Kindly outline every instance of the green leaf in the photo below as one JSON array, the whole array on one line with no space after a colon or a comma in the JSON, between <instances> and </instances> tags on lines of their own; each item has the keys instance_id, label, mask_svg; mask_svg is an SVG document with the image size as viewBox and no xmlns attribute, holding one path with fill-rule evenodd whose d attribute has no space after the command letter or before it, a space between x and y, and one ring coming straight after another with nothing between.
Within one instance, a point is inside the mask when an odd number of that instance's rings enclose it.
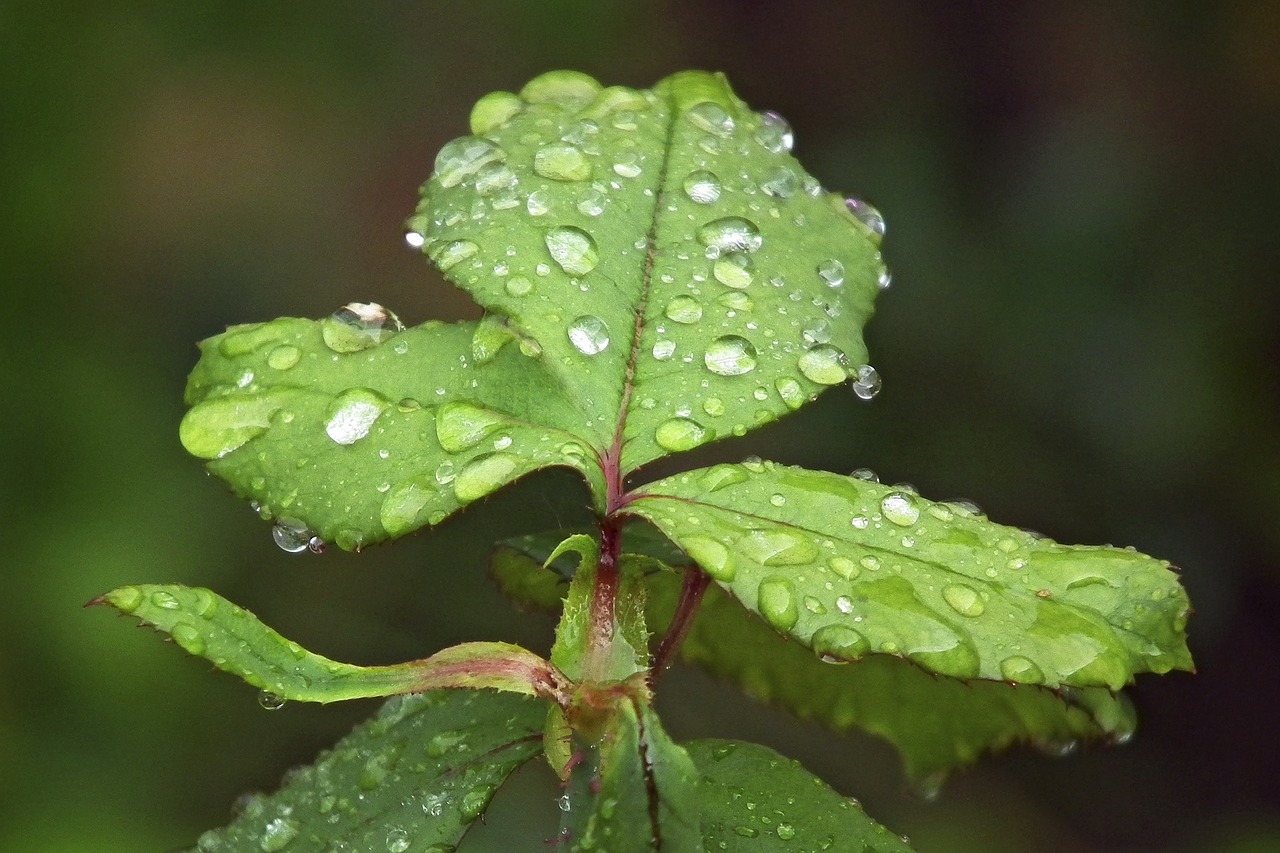
<instances>
[{"instance_id":1,"label":"green leaf","mask_svg":"<svg viewBox=\"0 0 1280 853\"><path fill-rule=\"evenodd\" d=\"M439 853L453 850L472 823L484 812L494 793L514 769L540 752L545 703L513 695L443 691L390 699L373 719L357 728L312 765L290 771L281 790L268 796L253 796L227 827L204 833L192 853L240 853L246 851L321 853L340 850Z\"/></svg>"},{"instance_id":2,"label":"green leaf","mask_svg":"<svg viewBox=\"0 0 1280 853\"><path fill-rule=\"evenodd\" d=\"M798 408L825 388L847 380L867 356L860 334L885 271L877 247L880 232L850 210L841 196L824 192L790 155L791 131L775 113L756 114L734 96L723 76L691 71L664 79L650 92L602 86L583 75L560 71L537 78L518 94L496 93L481 100L472 114L472 132L442 148L408 234L451 280L471 293L489 314L480 323L432 324L405 331L381 306L352 304L322 322L292 319L236 328L205 342L186 394L190 410L181 430L184 446L281 526L281 537L300 548L313 534L353 550L439 522L458 508L537 468L561 464L584 472L599 510L612 510L625 475L647 461L748 430Z\"/></svg>"},{"instance_id":3,"label":"green leaf","mask_svg":"<svg viewBox=\"0 0 1280 853\"><path fill-rule=\"evenodd\" d=\"M574 786L580 800L570 795L571 814L578 811L570 833L574 851L605 850L615 853L645 853L658 850L687 851L699 850L699 807L698 773L688 754L665 734L651 708L623 701L616 707L600 745L594 773L575 772L575 783L584 775L592 780L584 789L580 784ZM583 809L581 799L589 802L589 808Z\"/></svg>"},{"instance_id":4,"label":"green leaf","mask_svg":"<svg viewBox=\"0 0 1280 853\"><path fill-rule=\"evenodd\" d=\"M703 850L751 853L810 851L849 851L853 853L911 853L910 844L869 818L857 803L842 796L796 762L760 745L724 740L698 740L685 746L702 775L701 786Z\"/></svg>"},{"instance_id":5,"label":"green leaf","mask_svg":"<svg viewBox=\"0 0 1280 853\"><path fill-rule=\"evenodd\" d=\"M705 591L699 611L681 647L681 657L737 684L754 697L835 729L858 728L884 738L900 752L908 776L927 793L936 789L951 770L975 761L983 752L1000 750L1016 743L1030 743L1056 754L1079 741L1121 742L1130 738L1136 723L1129 699L1100 688L1050 690L1042 687L981 680L965 681L935 676L896 656L874 655L844 666L835 657L826 662L800 644L779 642L775 632L713 584ZM653 575L648 578L651 626L658 633L670 622L679 592L679 578L673 575Z\"/></svg>"},{"instance_id":6,"label":"green leaf","mask_svg":"<svg viewBox=\"0 0 1280 853\"><path fill-rule=\"evenodd\" d=\"M650 520L699 564L714 580L779 632L828 657L851 661L876 652L900 655L931 671L951 677L1061 686L1122 688L1137 673L1192 667L1183 632L1190 604L1169 564L1130 550L1107 547L1064 546L1017 529L998 525L957 506L931 502L900 489L849 477L753 461L681 474L640 488L625 510Z\"/></svg>"},{"instance_id":7,"label":"green leaf","mask_svg":"<svg viewBox=\"0 0 1280 853\"><path fill-rule=\"evenodd\" d=\"M494 689L566 701L567 678L544 659L520 647L498 642L473 642L447 648L423 660L388 666L362 667L333 661L315 654L276 633L248 611L206 589L173 585L140 585L117 588L90 603L106 603L167 634L187 652L210 660L214 665L283 700L328 702L449 688Z\"/></svg>"}]
</instances>

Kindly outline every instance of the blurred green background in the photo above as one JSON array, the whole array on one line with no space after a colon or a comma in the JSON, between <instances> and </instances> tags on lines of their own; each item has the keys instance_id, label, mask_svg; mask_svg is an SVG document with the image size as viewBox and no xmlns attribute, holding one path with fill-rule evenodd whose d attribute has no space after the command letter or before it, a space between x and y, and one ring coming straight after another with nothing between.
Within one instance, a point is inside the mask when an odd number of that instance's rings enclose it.
<instances>
[{"instance_id":1,"label":"blurred green background","mask_svg":"<svg viewBox=\"0 0 1280 853\"><path fill-rule=\"evenodd\" d=\"M1056 759L1019 749L956 775L933 803L912 795L889 748L867 736L833 736L751 703L695 672L676 671L665 685L661 710L677 738L714 734L760 739L798 758L924 851L1280 851L1280 673L1280 370L1280 157L1280 5L1270 1L1077 4L575 0L403 4L5 3L0 9L0 248L10 321L0 343L7 385L0 490L8 583L0 626L0 851L171 851L226 818L238 793L266 788L372 711L373 703L261 711L252 690L84 601L123 582L172 581L212 586L318 652L359 663L395 663L462 640L502 638L546 648L549 620L514 613L482 573L486 541L582 518L585 492L563 475L536 476L433 532L362 554L286 555L271 544L268 528L185 455L177 441L182 388L199 340L237 322L327 314L348 300L383 302L408 322L475 315L474 307L402 243L401 226L441 144L464 131L473 100L561 66L640 88L687 66L723 70L750 105L782 111L797 130L796 154L825 185L869 198L889 221L884 250L895 275L867 335L886 388L871 406L841 392L755 435L710 447L701 458L765 457L841 471L864 465L933 497L971 497L997 519L1074 542L1130 544L1180 565L1197 610L1190 629L1200 674L1143 678L1134 690L1142 726L1132 744ZM547 773L525 773L463 850L535 849L515 839L534 811L555 822Z\"/></svg>"}]
</instances>

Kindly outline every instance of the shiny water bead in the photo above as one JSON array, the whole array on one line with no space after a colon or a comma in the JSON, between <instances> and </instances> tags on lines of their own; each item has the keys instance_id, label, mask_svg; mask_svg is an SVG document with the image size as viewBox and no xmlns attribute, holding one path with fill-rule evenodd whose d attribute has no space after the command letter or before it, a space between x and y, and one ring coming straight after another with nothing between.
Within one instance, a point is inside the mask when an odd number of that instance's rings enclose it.
<instances>
[{"instance_id":1,"label":"shiny water bead","mask_svg":"<svg viewBox=\"0 0 1280 853\"><path fill-rule=\"evenodd\" d=\"M792 130L785 118L773 111L767 111L761 114L761 124L755 135L756 142L772 153L782 153L791 151L794 141Z\"/></svg>"},{"instance_id":2,"label":"shiny water bead","mask_svg":"<svg viewBox=\"0 0 1280 853\"><path fill-rule=\"evenodd\" d=\"M609 343L609 331L605 322L599 317L592 315L583 315L572 321L567 329L567 335L574 348L585 355L595 355L606 349Z\"/></svg>"},{"instance_id":3,"label":"shiny water bead","mask_svg":"<svg viewBox=\"0 0 1280 853\"><path fill-rule=\"evenodd\" d=\"M683 187L686 194L693 202L700 204L712 204L721 197L722 187L719 179L712 171L700 170L689 174L683 182Z\"/></svg>"},{"instance_id":4,"label":"shiny water bead","mask_svg":"<svg viewBox=\"0 0 1280 853\"><path fill-rule=\"evenodd\" d=\"M710 440L713 436L712 432L691 419L683 417L670 418L658 426L655 431L655 442L663 449L672 452L679 452L692 449Z\"/></svg>"},{"instance_id":5,"label":"shiny water bead","mask_svg":"<svg viewBox=\"0 0 1280 853\"><path fill-rule=\"evenodd\" d=\"M692 324L698 322L703 315L703 308L700 302L692 296L682 295L672 298L665 307L664 313L667 318L675 322L683 324Z\"/></svg>"},{"instance_id":6,"label":"shiny water bead","mask_svg":"<svg viewBox=\"0 0 1280 853\"><path fill-rule=\"evenodd\" d=\"M321 336L327 347L335 352L342 353L357 352L377 345L404 328L396 315L377 303L349 303L321 322Z\"/></svg>"},{"instance_id":7,"label":"shiny water bead","mask_svg":"<svg viewBox=\"0 0 1280 853\"><path fill-rule=\"evenodd\" d=\"M351 445L367 436L374 423L390 403L375 392L365 389L356 388L347 390L338 396L330 406L325 427L325 432L331 440L340 445Z\"/></svg>"},{"instance_id":8,"label":"shiny water bead","mask_svg":"<svg viewBox=\"0 0 1280 853\"><path fill-rule=\"evenodd\" d=\"M592 237L581 229L573 226L562 226L549 230L545 236L545 243L552 258L564 271L572 275L584 275L592 271L600 261L597 247Z\"/></svg>"},{"instance_id":9,"label":"shiny water bead","mask_svg":"<svg viewBox=\"0 0 1280 853\"><path fill-rule=\"evenodd\" d=\"M716 280L725 286L737 289L743 289L749 286L754 278L754 268L750 256L743 252L734 251L726 254L716 259L713 265L713 275Z\"/></svg>"},{"instance_id":10,"label":"shiny water bead","mask_svg":"<svg viewBox=\"0 0 1280 853\"><path fill-rule=\"evenodd\" d=\"M807 350L798 360L798 368L805 377L816 383L826 385L836 385L844 382L848 375L844 364L845 358L841 350L831 344L818 344Z\"/></svg>"},{"instance_id":11,"label":"shiny water bead","mask_svg":"<svg viewBox=\"0 0 1280 853\"><path fill-rule=\"evenodd\" d=\"M755 252L761 247L763 241L758 228L754 222L741 217L724 217L708 222L697 230L697 239L718 257L721 253L734 251Z\"/></svg>"},{"instance_id":12,"label":"shiny water bead","mask_svg":"<svg viewBox=\"0 0 1280 853\"><path fill-rule=\"evenodd\" d=\"M840 287L844 282L845 270L843 265L839 260L833 259L828 259L821 262L817 265L816 270L819 276L828 286L833 288Z\"/></svg>"},{"instance_id":13,"label":"shiny water bead","mask_svg":"<svg viewBox=\"0 0 1280 853\"><path fill-rule=\"evenodd\" d=\"M705 353L704 362L708 370L722 376L736 376L751 372L757 365L757 351L750 341L738 335L725 335L711 342Z\"/></svg>"},{"instance_id":14,"label":"shiny water bead","mask_svg":"<svg viewBox=\"0 0 1280 853\"><path fill-rule=\"evenodd\" d=\"M686 115L691 124L700 129L719 137L727 137L732 133L735 126L734 120L720 105L709 101L705 101L695 105L689 109Z\"/></svg>"},{"instance_id":15,"label":"shiny water bead","mask_svg":"<svg viewBox=\"0 0 1280 853\"><path fill-rule=\"evenodd\" d=\"M878 394L882 386L882 381L876 369L868 364L862 364L855 370L851 387L857 397L864 400L871 400Z\"/></svg>"},{"instance_id":16,"label":"shiny water bead","mask_svg":"<svg viewBox=\"0 0 1280 853\"><path fill-rule=\"evenodd\" d=\"M869 236L875 245L879 245L886 231L885 221L877 209L861 199L851 197L845 199L845 206L854 217L870 232Z\"/></svg>"},{"instance_id":17,"label":"shiny water bead","mask_svg":"<svg viewBox=\"0 0 1280 853\"><path fill-rule=\"evenodd\" d=\"M428 247L428 255L432 261L442 272L446 272L476 254L479 250L479 246L471 240L455 240L453 241L439 241Z\"/></svg>"},{"instance_id":18,"label":"shiny water bead","mask_svg":"<svg viewBox=\"0 0 1280 853\"><path fill-rule=\"evenodd\" d=\"M591 163L579 148L566 143L553 143L541 147L535 154L533 168L540 176L563 182L581 181L589 179L592 173Z\"/></svg>"},{"instance_id":19,"label":"shiny water bead","mask_svg":"<svg viewBox=\"0 0 1280 853\"><path fill-rule=\"evenodd\" d=\"M468 136L454 139L442 147L435 160L435 177L443 187L449 188L457 185L473 175L485 164L506 159L506 152L492 141L480 137Z\"/></svg>"},{"instance_id":20,"label":"shiny water bead","mask_svg":"<svg viewBox=\"0 0 1280 853\"><path fill-rule=\"evenodd\" d=\"M475 187L478 194L485 197L489 197L516 186L518 179L512 171L504 162L494 161L481 166L475 173Z\"/></svg>"},{"instance_id":21,"label":"shiny water bead","mask_svg":"<svg viewBox=\"0 0 1280 853\"><path fill-rule=\"evenodd\" d=\"M795 194L799 184L795 174L789 167L777 167L766 174L765 178L760 182L760 188L763 192L772 197L785 199L790 198Z\"/></svg>"}]
</instances>

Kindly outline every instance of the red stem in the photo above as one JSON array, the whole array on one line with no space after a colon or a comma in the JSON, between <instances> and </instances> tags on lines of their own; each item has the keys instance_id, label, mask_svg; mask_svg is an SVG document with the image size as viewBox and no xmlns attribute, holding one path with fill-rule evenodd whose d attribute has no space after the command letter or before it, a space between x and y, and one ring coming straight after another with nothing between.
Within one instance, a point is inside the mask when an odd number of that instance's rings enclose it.
<instances>
[{"instance_id":1,"label":"red stem","mask_svg":"<svg viewBox=\"0 0 1280 853\"><path fill-rule=\"evenodd\" d=\"M600 552L595 575L595 583L590 602L589 621L589 640L587 658L584 664L584 676L586 680L603 680L616 627L616 603L620 579L619 560L621 549L621 525L618 517L608 516L600 521Z\"/></svg>"},{"instance_id":2,"label":"red stem","mask_svg":"<svg viewBox=\"0 0 1280 853\"><path fill-rule=\"evenodd\" d=\"M650 688L655 690L657 681L674 661L675 655L692 625L704 593L711 578L695 566L685 566L681 592L671 622L663 639L658 647L650 674Z\"/></svg>"}]
</instances>

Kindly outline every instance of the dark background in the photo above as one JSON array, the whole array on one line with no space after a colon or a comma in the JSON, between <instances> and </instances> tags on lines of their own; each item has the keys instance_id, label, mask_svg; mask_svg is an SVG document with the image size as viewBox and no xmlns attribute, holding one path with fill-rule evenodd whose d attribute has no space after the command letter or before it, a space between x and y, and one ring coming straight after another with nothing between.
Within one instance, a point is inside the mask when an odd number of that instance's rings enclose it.
<instances>
[{"instance_id":1,"label":"dark background","mask_svg":"<svg viewBox=\"0 0 1280 853\"><path fill-rule=\"evenodd\" d=\"M462 640L503 638L546 648L549 620L515 614L482 573L485 542L582 517L584 491L563 475L538 475L433 532L359 555L288 556L271 545L267 527L184 454L176 439L184 377L195 361L194 342L236 322L326 314L347 301L381 301L408 321L475 316L472 304L402 244L401 226L441 144L464 131L472 101L560 66L639 88L686 66L723 70L750 105L781 111L797 129L796 155L826 185L871 199L889 221L884 250L896 277L867 333L886 389L870 406L842 391L748 438L713 446L708 456L735 459L749 453L839 471L867 465L932 497L971 497L995 518L1073 542L1130 544L1180 565L1197 610L1189 630L1200 673L1141 678L1133 691L1142 723L1132 744L1056 759L1019 749L956 775L933 803L912 795L889 748L863 735L831 735L752 704L694 672L672 675L661 708L677 738L716 734L761 739L804 762L924 851L1280 851L1279 517L1277 271L1280 266L1280 5L1271 1L1093 4L514 1L384 4L8 4L0 8L0 274L6 277L1 515L6 543L0 633L0 849L22 853L171 850L225 819L237 793L266 787L373 710L373 703L260 711L252 690L103 611L79 605L122 582L175 581L211 586L318 652L359 663L395 663ZM536 767L496 807L464 851L535 849L514 840L535 811L555 820L549 776Z\"/></svg>"}]
</instances>

